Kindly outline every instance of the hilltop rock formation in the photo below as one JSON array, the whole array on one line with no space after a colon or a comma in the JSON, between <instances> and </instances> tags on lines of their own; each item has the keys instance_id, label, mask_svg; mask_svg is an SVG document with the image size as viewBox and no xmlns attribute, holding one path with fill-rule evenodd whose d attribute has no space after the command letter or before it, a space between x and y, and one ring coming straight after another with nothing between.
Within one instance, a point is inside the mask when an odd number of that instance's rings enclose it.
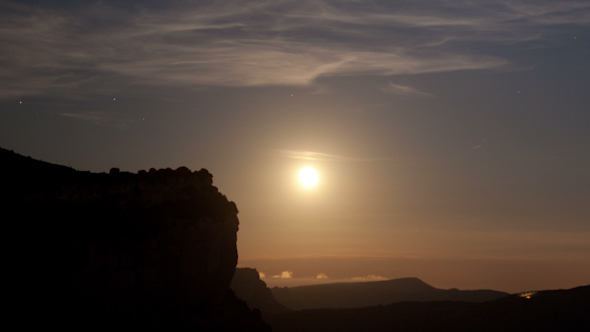
<instances>
[{"instance_id":1,"label":"hilltop rock formation","mask_svg":"<svg viewBox=\"0 0 590 332\"><path fill-rule=\"evenodd\" d=\"M265 282L260 279L258 271L252 268L236 268L236 270L232 281L230 287L235 293L237 297L245 301L249 308L260 311L263 316L274 314L286 313L291 310L275 300L271 291L267 286Z\"/></svg>"},{"instance_id":2,"label":"hilltop rock formation","mask_svg":"<svg viewBox=\"0 0 590 332\"><path fill-rule=\"evenodd\" d=\"M8 304L11 308L7 316L22 329L57 327L61 330L130 330L145 331L197 329L203 331L268 331L269 327L241 301L237 299L229 287L237 263L236 234L238 229L237 208L212 185L212 175L206 170L192 172L187 168L141 171L136 174L111 170L110 174L84 172L31 159L0 148L0 173L2 177L0 204L9 259Z\"/></svg>"}]
</instances>

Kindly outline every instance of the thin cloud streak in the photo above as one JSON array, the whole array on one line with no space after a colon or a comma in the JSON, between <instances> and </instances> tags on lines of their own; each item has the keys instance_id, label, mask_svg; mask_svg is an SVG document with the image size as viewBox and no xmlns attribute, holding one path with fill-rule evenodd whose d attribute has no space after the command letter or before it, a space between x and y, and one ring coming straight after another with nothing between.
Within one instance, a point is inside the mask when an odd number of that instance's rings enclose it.
<instances>
[{"instance_id":1,"label":"thin cloud streak","mask_svg":"<svg viewBox=\"0 0 590 332\"><path fill-rule=\"evenodd\" d=\"M342 156L323 153L309 151L299 150L273 150L272 154L279 157L293 159L311 161L323 161L346 162L366 162L375 161L378 159L368 159L354 158Z\"/></svg>"},{"instance_id":2,"label":"thin cloud streak","mask_svg":"<svg viewBox=\"0 0 590 332\"><path fill-rule=\"evenodd\" d=\"M380 75L418 74L462 70L500 69L509 65L508 60L487 54L475 53L460 45L471 42L510 43L540 39L547 30L559 25L590 25L590 4L578 1L497 3L491 2L441 2L431 6L409 5L382 5L350 1L282 1L252 2L220 1L192 7L189 2L175 5L157 13L148 8L132 11L121 11L107 5L98 5L82 9L42 9L10 2L0 5L0 44L4 52L0 56L0 98L39 94L115 90L128 85L176 86L181 85L252 86L282 85L309 86L322 76L369 74Z\"/></svg>"},{"instance_id":3,"label":"thin cloud streak","mask_svg":"<svg viewBox=\"0 0 590 332\"><path fill-rule=\"evenodd\" d=\"M103 121L105 118L102 112L89 112L87 113L59 113L61 116L74 118L82 120L97 122Z\"/></svg>"},{"instance_id":4,"label":"thin cloud streak","mask_svg":"<svg viewBox=\"0 0 590 332\"><path fill-rule=\"evenodd\" d=\"M434 95L432 94L420 91L411 87L395 84L390 82L389 84L381 89L385 93L402 96L419 97L431 97Z\"/></svg>"},{"instance_id":5,"label":"thin cloud streak","mask_svg":"<svg viewBox=\"0 0 590 332\"><path fill-rule=\"evenodd\" d=\"M83 121L89 121L93 123L98 125L102 124L106 124L120 129L124 129L132 125L135 121L128 119L117 119L107 115L103 112L82 112L74 113L60 112L59 115L64 117L71 118Z\"/></svg>"}]
</instances>

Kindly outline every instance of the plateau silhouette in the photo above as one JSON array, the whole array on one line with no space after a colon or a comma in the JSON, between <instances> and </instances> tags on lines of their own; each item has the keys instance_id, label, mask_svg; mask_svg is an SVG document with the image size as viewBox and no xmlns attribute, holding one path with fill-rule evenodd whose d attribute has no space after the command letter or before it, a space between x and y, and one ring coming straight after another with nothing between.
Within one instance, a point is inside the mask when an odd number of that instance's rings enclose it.
<instances>
[{"instance_id":1,"label":"plateau silhouette","mask_svg":"<svg viewBox=\"0 0 590 332\"><path fill-rule=\"evenodd\" d=\"M491 290L464 290L452 289L448 290L438 289L429 285L417 278L403 278L383 281L355 282L349 282L291 287L273 287L272 292L276 300L291 309L296 310L327 308L356 308L394 303L404 301L450 301L483 302L494 300L509 295L508 293Z\"/></svg>"}]
</instances>

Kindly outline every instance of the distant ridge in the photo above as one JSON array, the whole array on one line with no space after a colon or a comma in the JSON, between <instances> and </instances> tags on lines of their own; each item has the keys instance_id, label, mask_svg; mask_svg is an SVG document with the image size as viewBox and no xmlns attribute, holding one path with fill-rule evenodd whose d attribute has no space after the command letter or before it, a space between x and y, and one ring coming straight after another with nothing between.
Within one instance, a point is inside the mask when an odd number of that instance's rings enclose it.
<instances>
[{"instance_id":1,"label":"distant ridge","mask_svg":"<svg viewBox=\"0 0 590 332\"><path fill-rule=\"evenodd\" d=\"M402 278L393 280L349 283L338 283L302 286L287 288L275 287L271 289L275 299L289 308L295 310L326 308L357 308L378 305L382 305L405 301L450 301L483 302L494 300L509 295L508 293L490 290L473 290L463 291L455 289L448 290L438 289L417 278Z\"/></svg>"},{"instance_id":2,"label":"distant ridge","mask_svg":"<svg viewBox=\"0 0 590 332\"><path fill-rule=\"evenodd\" d=\"M436 288L415 277L408 277L406 278L402 278L387 280L356 282L339 282L320 284L308 285L289 287L289 289L300 289L307 288L312 289L317 288L340 287L349 288L353 285L359 285L381 287L403 291L423 291L436 290ZM273 288L281 289L281 287L275 287Z\"/></svg>"},{"instance_id":3,"label":"distant ridge","mask_svg":"<svg viewBox=\"0 0 590 332\"><path fill-rule=\"evenodd\" d=\"M561 290L530 292L503 297L497 300L483 303L475 303L452 301L420 302L405 302L361 308L337 309L319 309L298 311L266 317L266 321L272 326L273 332L353 332L360 331L383 332L439 332L448 331L457 332L490 331L505 332L553 332L557 331L578 332L586 332L590 330L590 285L567 290Z\"/></svg>"}]
</instances>

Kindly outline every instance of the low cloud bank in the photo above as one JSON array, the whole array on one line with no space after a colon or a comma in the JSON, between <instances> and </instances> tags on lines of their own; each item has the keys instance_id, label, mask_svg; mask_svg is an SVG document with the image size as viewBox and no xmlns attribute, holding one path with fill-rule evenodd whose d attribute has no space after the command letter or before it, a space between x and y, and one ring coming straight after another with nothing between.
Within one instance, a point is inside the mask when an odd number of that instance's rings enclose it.
<instances>
[{"instance_id":1,"label":"low cloud bank","mask_svg":"<svg viewBox=\"0 0 590 332\"><path fill-rule=\"evenodd\" d=\"M293 276L293 272L288 270L286 271L282 271L281 274L277 275L273 275L269 277L268 278L269 279L291 279ZM264 272L259 272L259 276L262 280L263 279L268 277L266 275Z\"/></svg>"},{"instance_id":2,"label":"low cloud bank","mask_svg":"<svg viewBox=\"0 0 590 332\"><path fill-rule=\"evenodd\" d=\"M315 278L311 277L301 278L293 278L292 275L293 275L292 271L284 271L279 275L275 275L267 278L265 273L259 272L260 275L264 275L264 280L268 287L292 287L308 285L333 283L352 282L360 282L379 281L388 280L390 279L377 275L371 275L359 277L346 278L332 279L324 273L319 273Z\"/></svg>"},{"instance_id":3,"label":"low cloud bank","mask_svg":"<svg viewBox=\"0 0 590 332\"><path fill-rule=\"evenodd\" d=\"M353 276L352 281L379 281L388 280L390 279L377 275L372 275L371 273L371 275L360 277L354 277Z\"/></svg>"}]
</instances>

